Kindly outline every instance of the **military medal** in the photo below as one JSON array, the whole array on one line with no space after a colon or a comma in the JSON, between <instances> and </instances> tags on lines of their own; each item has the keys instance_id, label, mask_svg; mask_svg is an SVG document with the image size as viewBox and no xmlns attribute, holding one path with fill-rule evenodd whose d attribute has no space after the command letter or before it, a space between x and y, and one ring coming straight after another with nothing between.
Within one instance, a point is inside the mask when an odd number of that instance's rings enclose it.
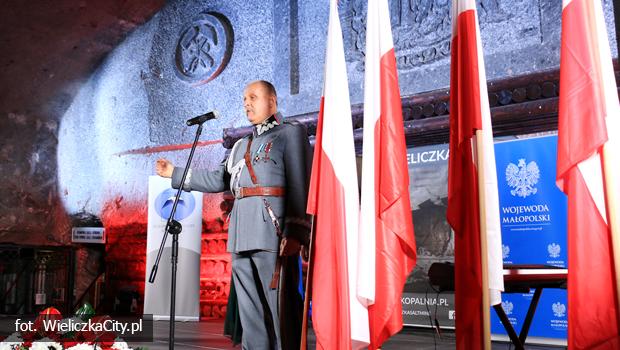
<instances>
[{"instance_id":1,"label":"military medal","mask_svg":"<svg viewBox=\"0 0 620 350\"><path fill-rule=\"evenodd\" d=\"M263 159L264 162L268 162L270 160L269 153L272 148L272 142L268 142L265 148L265 153Z\"/></svg>"},{"instance_id":2,"label":"military medal","mask_svg":"<svg viewBox=\"0 0 620 350\"><path fill-rule=\"evenodd\" d=\"M253 160L253 163L256 163L260 158L260 154L265 145L264 144L260 144L255 154L255 156Z\"/></svg>"}]
</instances>

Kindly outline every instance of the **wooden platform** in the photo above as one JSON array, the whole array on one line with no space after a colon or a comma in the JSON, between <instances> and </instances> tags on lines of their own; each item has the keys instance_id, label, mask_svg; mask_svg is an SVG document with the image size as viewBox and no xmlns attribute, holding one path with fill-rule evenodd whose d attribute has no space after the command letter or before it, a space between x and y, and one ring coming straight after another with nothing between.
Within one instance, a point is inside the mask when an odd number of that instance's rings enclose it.
<instances>
[{"instance_id":1,"label":"wooden platform","mask_svg":"<svg viewBox=\"0 0 620 350\"><path fill-rule=\"evenodd\" d=\"M175 330L175 349L199 349L216 350L241 349L240 345L234 346L228 338L222 335L223 329L223 320L212 320L199 322L177 322ZM455 335L453 331L443 331L441 339L429 329L414 328L406 327L403 331L393 337L383 346L383 350L408 350L412 349L421 350L450 350L455 349ZM156 321L154 325L154 343L130 343L131 348L146 347L150 350L168 350L168 342L169 326L167 321ZM564 349L564 347L534 346L526 345L526 349L541 350ZM501 342L494 342L492 348L497 350L510 349L510 344ZM310 331L309 338L309 349L315 349L315 335Z\"/></svg>"}]
</instances>

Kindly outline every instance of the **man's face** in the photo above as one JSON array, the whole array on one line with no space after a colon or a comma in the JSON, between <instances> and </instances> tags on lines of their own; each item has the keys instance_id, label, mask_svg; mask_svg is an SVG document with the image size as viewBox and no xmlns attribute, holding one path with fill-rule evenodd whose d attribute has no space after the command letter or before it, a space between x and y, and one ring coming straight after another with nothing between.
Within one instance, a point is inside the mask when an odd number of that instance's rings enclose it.
<instances>
[{"instance_id":1,"label":"man's face","mask_svg":"<svg viewBox=\"0 0 620 350\"><path fill-rule=\"evenodd\" d=\"M276 112L276 97L270 94L266 88L262 84L255 82L256 83L251 83L244 89L244 107L248 120L254 125L259 124Z\"/></svg>"}]
</instances>

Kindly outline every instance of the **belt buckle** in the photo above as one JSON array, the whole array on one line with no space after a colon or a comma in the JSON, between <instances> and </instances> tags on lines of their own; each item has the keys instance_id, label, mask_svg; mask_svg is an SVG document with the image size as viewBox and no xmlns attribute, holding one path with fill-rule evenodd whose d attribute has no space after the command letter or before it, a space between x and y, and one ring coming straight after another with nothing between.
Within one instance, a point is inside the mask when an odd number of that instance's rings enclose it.
<instances>
[{"instance_id":1,"label":"belt buckle","mask_svg":"<svg viewBox=\"0 0 620 350\"><path fill-rule=\"evenodd\" d=\"M243 198L243 194L242 192L243 188L239 187L233 191L235 199L239 199Z\"/></svg>"}]
</instances>

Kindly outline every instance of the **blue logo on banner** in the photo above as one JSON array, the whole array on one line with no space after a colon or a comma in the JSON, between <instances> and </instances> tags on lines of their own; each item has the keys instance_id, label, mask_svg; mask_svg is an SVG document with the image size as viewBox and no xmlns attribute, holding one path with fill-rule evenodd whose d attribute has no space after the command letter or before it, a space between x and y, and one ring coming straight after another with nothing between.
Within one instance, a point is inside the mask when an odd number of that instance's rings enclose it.
<instances>
[{"instance_id":1,"label":"blue logo on banner","mask_svg":"<svg viewBox=\"0 0 620 350\"><path fill-rule=\"evenodd\" d=\"M157 196L154 203L157 214L165 220L169 218L172 208L177 190L170 188L165 190ZM182 192L177 207L174 217L175 220L180 221L191 215L195 208L195 200L193 194L186 192Z\"/></svg>"},{"instance_id":2,"label":"blue logo on banner","mask_svg":"<svg viewBox=\"0 0 620 350\"><path fill-rule=\"evenodd\" d=\"M565 268L567 264L567 198L557 187L555 182L557 149L557 136L550 136L495 143L495 147L502 236L502 254L504 264L532 264L551 265ZM530 336L553 338L567 338L567 305L566 290L545 288L542 293L529 333ZM533 290L527 294L503 293L502 298L502 305L513 327L519 332L533 296ZM495 312L491 309L492 333L507 334Z\"/></svg>"}]
</instances>

